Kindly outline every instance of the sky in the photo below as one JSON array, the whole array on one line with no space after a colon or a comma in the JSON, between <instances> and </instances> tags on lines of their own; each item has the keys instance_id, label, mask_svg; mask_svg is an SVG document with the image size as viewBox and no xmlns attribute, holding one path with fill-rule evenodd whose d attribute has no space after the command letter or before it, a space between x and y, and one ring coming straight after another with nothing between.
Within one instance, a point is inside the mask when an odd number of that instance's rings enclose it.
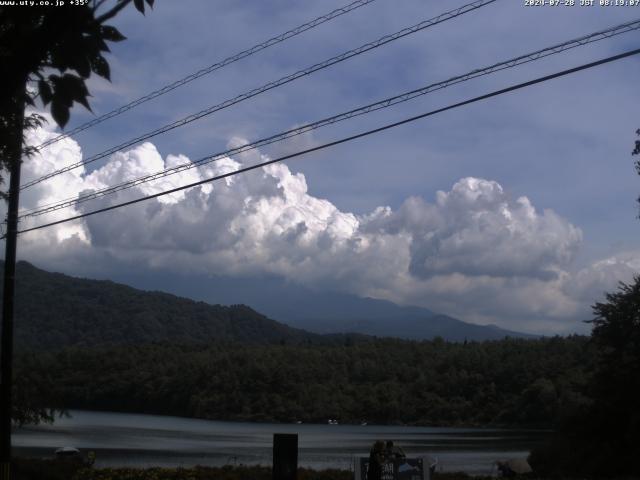
<instances>
[{"instance_id":1,"label":"sky","mask_svg":"<svg viewBox=\"0 0 640 480\"><path fill-rule=\"evenodd\" d=\"M586 332L592 304L640 271L640 242L637 198L640 187L631 155L638 119L640 59L636 56L444 113L371 136L225 180L111 212L20 236L18 257L45 269L95 278L116 278L120 272L134 270L152 275L219 275L246 278L275 276L309 288L386 299L402 305L418 305L468 321L541 334ZM277 88L205 118L23 191L20 204L25 210L180 164L350 109L640 17L640 6L525 6L524 0L499 0L484 7ZM144 17L131 7L112 22L128 39L111 47L112 82L90 78L92 113L75 107L68 129L347 3L333 0L159 1ZM23 164L23 181L27 181L212 105L464 4L451 1L379 0L204 77L118 117L46 148ZM518 83L639 47L636 31L441 90L397 106L194 169L97 200L23 222L28 227L154 193L341 138ZM52 123L27 135L34 146L60 132Z\"/></svg>"}]
</instances>

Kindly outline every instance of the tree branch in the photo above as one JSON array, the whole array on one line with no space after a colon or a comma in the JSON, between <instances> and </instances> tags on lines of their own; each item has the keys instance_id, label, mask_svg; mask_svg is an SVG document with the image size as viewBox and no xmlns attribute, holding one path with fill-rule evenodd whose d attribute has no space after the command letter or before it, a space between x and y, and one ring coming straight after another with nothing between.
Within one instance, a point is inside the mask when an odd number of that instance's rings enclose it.
<instances>
[{"instance_id":1,"label":"tree branch","mask_svg":"<svg viewBox=\"0 0 640 480\"><path fill-rule=\"evenodd\" d=\"M110 10L95 19L99 23L101 24L110 19L114 17L133 0L123 0Z\"/></svg>"},{"instance_id":2,"label":"tree branch","mask_svg":"<svg viewBox=\"0 0 640 480\"><path fill-rule=\"evenodd\" d=\"M94 0L94 4L93 9L95 13L107 0Z\"/></svg>"}]
</instances>

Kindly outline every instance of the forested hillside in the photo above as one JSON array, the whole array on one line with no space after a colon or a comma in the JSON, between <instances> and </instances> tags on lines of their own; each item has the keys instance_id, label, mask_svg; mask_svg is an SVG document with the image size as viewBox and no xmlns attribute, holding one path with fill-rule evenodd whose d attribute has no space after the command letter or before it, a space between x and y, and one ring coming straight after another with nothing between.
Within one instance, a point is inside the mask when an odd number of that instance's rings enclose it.
<instances>
[{"instance_id":1,"label":"forested hillside","mask_svg":"<svg viewBox=\"0 0 640 480\"><path fill-rule=\"evenodd\" d=\"M26 262L18 262L17 267L16 318L16 344L18 348L57 349L69 346L84 346L138 344L154 342L205 343L218 340L257 343L301 342L326 343L340 342L347 334L357 341L366 341L365 335L390 336L416 340L440 337L454 341L495 339L525 335L491 326L474 325L417 307L400 307L390 302L335 294L309 296L304 289L291 287L290 296L283 298L283 286L272 287L264 285L265 296L272 293L283 307L274 312L273 320L245 305L225 306L196 301L157 291L147 291L112 282L78 278L39 269ZM196 286L181 281L181 277L170 277L185 287L184 296ZM243 291L242 281L227 279L239 291Z\"/></svg>"},{"instance_id":2,"label":"forested hillside","mask_svg":"<svg viewBox=\"0 0 640 480\"><path fill-rule=\"evenodd\" d=\"M401 423L427 425L504 425L553 426L568 411L585 401L580 392L590 371L589 341L583 337L453 343L440 340L416 342L349 335L322 336L287 327L242 305L227 307L197 302L158 292L146 292L105 281L86 280L45 272L23 262L18 265L16 337L19 355L16 360L16 407L24 418L41 407L79 408L177 415L230 420L324 422L331 417L343 422Z\"/></svg>"},{"instance_id":3,"label":"forested hillside","mask_svg":"<svg viewBox=\"0 0 640 480\"><path fill-rule=\"evenodd\" d=\"M313 340L320 341L320 336L290 327L270 319L244 305L223 306L194 301L159 292L146 292L108 281L86 280L41 270L26 262L19 262L17 266L15 340L18 348L39 349L56 349L68 346L126 345L157 342L204 343L216 340L237 341L252 343L299 342Z\"/></svg>"},{"instance_id":4,"label":"forested hillside","mask_svg":"<svg viewBox=\"0 0 640 480\"><path fill-rule=\"evenodd\" d=\"M24 389L39 384L42 400L61 407L166 414L228 420L325 422L332 417L342 422L399 423L429 425L517 425L544 427L553 426L563 414L576 408L584 399L579 392L590 369L589 343L585 336L534 340L507 339L501 341L463 344L438 341L412 342L388 339L354 344L347 340L344 345L247 345L218 343L210 345L158 345L89 349L71 349L43 354L23 354L17 359L18 377Z\"/></svg>"},{"instance_id":5,"label":"forested hillside","mask_svg":"<svg viewBox=\"0 0 640 480\"><path fill-rule=\"evenodd\" d=\"M194 274L190 272L182 274L166 271L157 273L121 274L118 278L122 283L146 290L158 290L215 304L246 304L269 317L293 327L320 334L350 332L381 337L391 337L412 340L428 340L438 337L451 341L471 341L498 340L508 336L514 338L536 338L536 336L508 330L492 325L473 324L418 306L401 306L386 300L362 297L342 292L310 289L276 276L269 276L257 278L237 278L229 276Z\"/></svg>"}]
</instances>

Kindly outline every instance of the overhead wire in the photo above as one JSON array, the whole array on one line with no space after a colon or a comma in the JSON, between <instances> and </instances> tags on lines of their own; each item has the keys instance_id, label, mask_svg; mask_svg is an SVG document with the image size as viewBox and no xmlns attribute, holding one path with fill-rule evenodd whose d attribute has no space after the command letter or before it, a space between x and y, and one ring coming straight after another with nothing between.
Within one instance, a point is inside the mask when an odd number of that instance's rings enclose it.
<instances>
[{"instance_id":1,"label":"overhead wire","mask_svg":"<svg viewBox=\"0 0 640 480\"><path fill-rule=\"evenodd\" d=\"M129 140L79 162L67 166L33 180L22 185L20 189L25 189L55 176L91 163L106 157L123 149L190 123L285 84L289 83L303 77L379 47L414 33L455 18L493 3L498 0L477 0L446 12L437 16L383 37L306 68L273 81L224 101L154 130Z\"/></svg>"},{"instance_id":2,"label":"overhead wire","mask_svg":"<svg viewBox=\"0 0 640 480\"><path fill-rule=\"evenodd\" d=\"M435 83L363 106L249 143L244 144L191 162L191 161L166 169L85 194L49 203L21 213L20 219L27 217L38 216L92 200L123 190L193 168L201 166L231 155L242 153L314 130L329 125L408 101L415 98L462 82L541 59L576 47L585 45L628 32L640 29L640 19L629 22L573 39L482 68L476 69L462 75L455 76L443 81Z\"/></svg>"},{"instance_id":3,"label":"overhead wire","mask_svg":"<svg viewBox=\"0 0 640 480\"><path fill-rule=\"evenodd\" d=\"M376 0L357 0L345 5L265 41L199 70L128 103L55 137L40 144L37 148L42 148L79 133L136 107L182 86L190 82L252 55L316 27L320 25L375 1Z\"/></svg>"},{"instance_id":4,"label":"overhead wire","mask_svg":"<svg viewBox=\"0 0 640 480\"><path fill-rule=\"evenodd\" d=\"M245 167L229 172L171 189L95 210L52 222L17 231L21 234L50 227L139 203L148 200L234 176L273 164L348 142L390 129L450 110L511 92L540 83L619 60L635 55L640 54L639 48L592 62L517 84L460 102L456 103L376 128L317 146Z\"/></svg>"}]
</instances>

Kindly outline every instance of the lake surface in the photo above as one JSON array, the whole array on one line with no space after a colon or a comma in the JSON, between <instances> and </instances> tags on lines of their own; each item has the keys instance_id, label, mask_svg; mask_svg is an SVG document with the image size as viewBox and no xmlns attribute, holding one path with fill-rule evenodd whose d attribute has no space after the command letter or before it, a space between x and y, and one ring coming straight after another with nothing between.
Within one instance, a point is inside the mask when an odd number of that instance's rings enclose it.
<instances>
[{"instance_id":1,"label":"lake surface","mask_svg":"<svg viewBox=\"0 0 640 480\"><path fill-rule=\"evenodd\" d=\"M541 431L522 430L356 425L279 424L210 421L177 417L82 411L71 411L71 417L58 419L54 425L33 426L16 429L12 436L15 455L49 457L56 448L67 446L96 451L96 467L117 466L143 467L152 466L190 466L199 465L218 466L228 464L271 464L273 433L297 433L299 437L299 465L319 469L334 468L351 469L355 458L366 455L375 439L392 440L404 449L408 456L429 456L438 458L439 469L446 471L464 471L471 474L492 474L492 464L497 459L526 457L531 449L545 437Z\"/></svg>"}]
</instances>

